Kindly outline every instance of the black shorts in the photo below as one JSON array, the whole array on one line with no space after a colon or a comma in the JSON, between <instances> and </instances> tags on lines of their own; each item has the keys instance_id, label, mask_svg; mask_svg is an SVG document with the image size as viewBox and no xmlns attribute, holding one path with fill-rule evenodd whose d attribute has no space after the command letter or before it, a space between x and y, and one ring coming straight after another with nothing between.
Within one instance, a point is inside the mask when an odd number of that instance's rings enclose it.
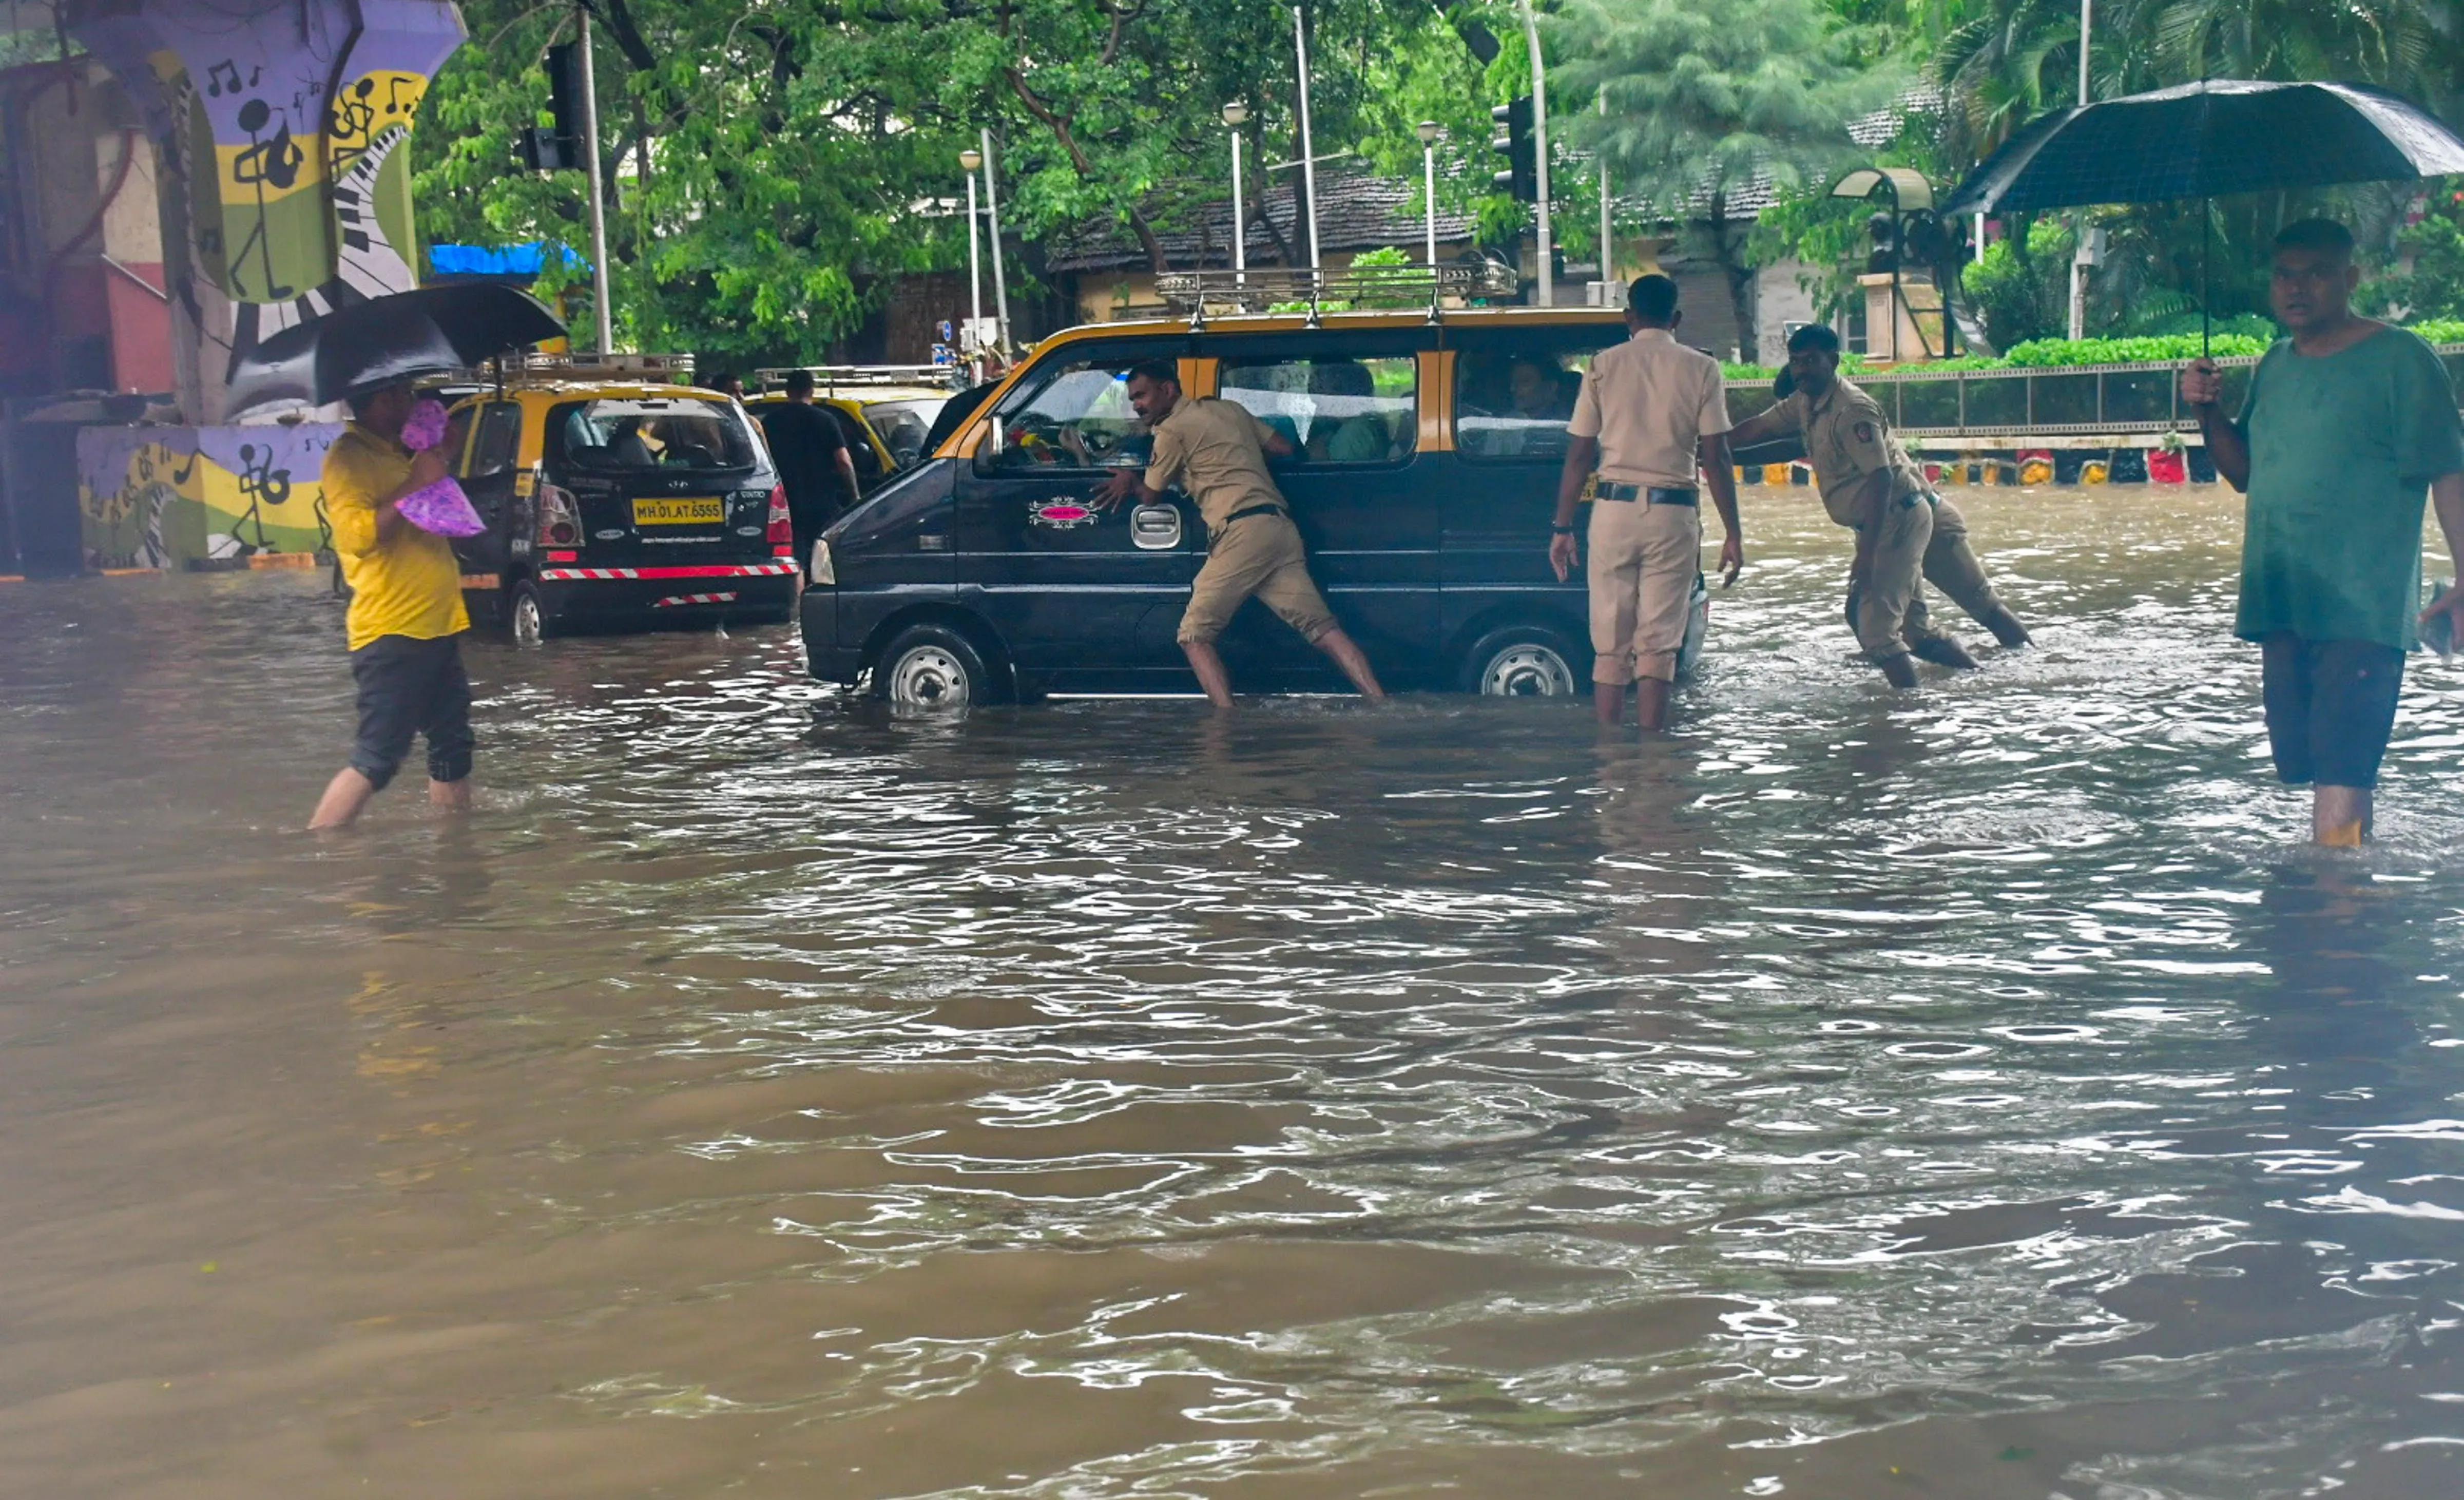
<instances>
[{"instance_id":1,"label":"black shorts","mask_svg":"<svg viewBox=\"0 0 2464 1500\"><path fill-rule=\"evenodd\" d=\"M380 789L394 777L418 735L426 738L429 775L432 781L451 783L466 779L472 772L473 739L469 717L471 692L458 649L458 634L429 639L386 634L349 653L357 690L359 728L350 764Z\"/></svg>"},{"instance_id":2,"label":"black shorts","mask_svg":"<svg viewBox=\"0 0 2464 1500\"><path fill-rule=\"evenodd\" d=\"M2277 772L2284 783L2372 788L2392 730L2404 664L2402 651L2377 643L2352 640L2312 641L2279 631L2262 639L2264 715Z\"/></svg>"}]
</instances>

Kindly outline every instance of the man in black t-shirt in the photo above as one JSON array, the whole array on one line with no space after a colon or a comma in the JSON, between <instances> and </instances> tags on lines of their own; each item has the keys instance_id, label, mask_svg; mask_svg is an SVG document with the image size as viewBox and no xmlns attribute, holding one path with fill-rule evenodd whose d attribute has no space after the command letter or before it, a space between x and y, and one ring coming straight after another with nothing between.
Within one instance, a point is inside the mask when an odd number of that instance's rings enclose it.
<instances>
[{"instance_id":1,"label":"man in black t-shirt","mask_svg":"<svg viewBox=\"0 0 2464 1500\"><path fill-rule=\"evenodd\" d=\"M770 408L763 417L763 429L788 499L798 566L809 574L814 541L825 528L857 496L857 481L853 462L835 416L813 403L815 382L809 370L791 371L785 385L786 402Z\"/></svg>"}]
</instances>

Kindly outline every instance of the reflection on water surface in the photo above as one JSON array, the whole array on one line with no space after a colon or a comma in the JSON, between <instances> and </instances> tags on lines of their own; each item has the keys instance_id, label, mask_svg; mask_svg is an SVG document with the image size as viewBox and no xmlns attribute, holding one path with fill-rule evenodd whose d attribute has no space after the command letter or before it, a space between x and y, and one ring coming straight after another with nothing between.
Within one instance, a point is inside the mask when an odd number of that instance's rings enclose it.
<instances>
[{"instance_id":1,"label":"reflection on water surface","mask_svg":"<svg viewBox=\"0 0 2464 1500\"><path fill-rule=\"evenodd\" d=\"M1846 544L1803 496L1749 497L1753 569L1716 607L1713 661L1667 742L1598 742L1581 706L1433 698L1261 702L1220 723L1194 702L1084 702L908 722L803 682L785 631L477 647L484 796L468 827L434 826L399 791L344 838L293 832L347 738L336 607L306 579L119 580L0 590L0 1489L46 1496L1367 1495L2448 1495L2464 1488L2464 1082L2457 669L2415 659L2375 850L2354 859L2299 849L2307 804L2265 782L2253 653L2227 640L2237 511L2214 495L1991 493L1962 502L2040 647L1893 701L1853 659L1837 609Z\"/></svg>"}]
</instances>

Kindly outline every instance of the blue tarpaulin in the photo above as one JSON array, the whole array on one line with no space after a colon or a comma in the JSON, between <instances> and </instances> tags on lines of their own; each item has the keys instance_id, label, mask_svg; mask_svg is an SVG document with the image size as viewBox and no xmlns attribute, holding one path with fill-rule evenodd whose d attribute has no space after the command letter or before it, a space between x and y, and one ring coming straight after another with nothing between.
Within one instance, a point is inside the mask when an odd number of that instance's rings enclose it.
<instances>
[{"instance_id":1,"label":"blue tarpaulin","mask_svg":"<svg viewBox=\"0 0 2464 1500\"><path fill-rule=\"evenodd\" d=\"M549 247L541 242L499 248L467 245L438 244L429 246L429 257L432 273L438 276L484 276L536 278L544 265ZM569 268L583 266L586 262L569 247L560 247L563 265Z\"/></svg>"}]
</instances>

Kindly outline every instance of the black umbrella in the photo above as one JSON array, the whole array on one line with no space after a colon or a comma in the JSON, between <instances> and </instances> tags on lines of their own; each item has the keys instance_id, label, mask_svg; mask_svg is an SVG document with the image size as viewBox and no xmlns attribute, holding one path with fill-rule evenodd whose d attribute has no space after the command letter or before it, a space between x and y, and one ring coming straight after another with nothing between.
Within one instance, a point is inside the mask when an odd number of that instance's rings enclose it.
<instances>
[{"instance_id":1,"label":"black umbrella","mask_svg":"<svg viewBox=\"0 0 2464 1500\"><path fill-rule=\"evenodd\" d=\"M2029 123L1969 174L1944 205L1945 215L2197 198L2367 181L2401 180L2464 173L2464 141L2426 111L2399 97L2364 84L2228 80L2204 81L2064 109ZM2208 280L2203 248L2202 285Z\"/></svg>"},{"instance_id":2,"label":"black umbrella","mask_svg":"<svg viewBox=\"0 0 2464 1500\"><path fill-rule=\"evenodd\" d=\"M543 303L517 289L495 283L454 281L350 304L272 336L235 362L230 386L231 410L280 400L297 400L319 406L340 401L360 388L410 377L474 366L498 354L566 335L565 326Z\"/></svg>"}]
</instances>

